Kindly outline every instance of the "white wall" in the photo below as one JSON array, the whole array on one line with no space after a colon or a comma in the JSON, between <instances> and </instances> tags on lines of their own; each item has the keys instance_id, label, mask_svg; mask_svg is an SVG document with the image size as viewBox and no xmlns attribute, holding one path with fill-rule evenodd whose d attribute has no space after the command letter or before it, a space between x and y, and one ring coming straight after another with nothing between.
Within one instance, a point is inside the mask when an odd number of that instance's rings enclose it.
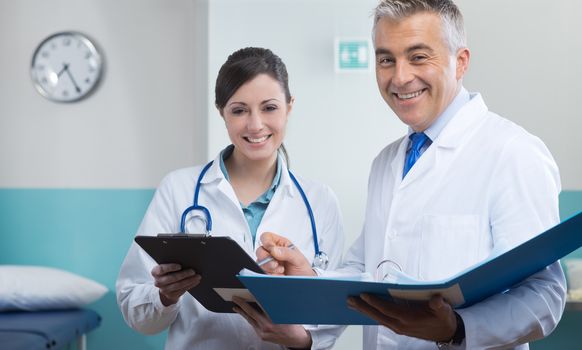
<instances>
[{"instance_id":1,"label":"white wall","mask_svg":"<svg viewBox=\"0 0 582 350\"><path fill-rule=\"evenodd\" d=\"M216 0L210 2L209 29L209 92L208 106L214 106L214 81L219 69L229 54L239 48L247 46L257 46L270 48L283 59L288 68L291 92L296 98L285 142L290 154L292 168L298 173L327 183L336 191L345 214L346 228L350 238L359 232L365 203L367 177L372 159L383 146L403 133L407 129L393 116L377 92L374 73L335 74L333 63L333 41L335 36L360 36L366 38L370 37L371 23L368 16L376 0L359 1L267 0L235 1L231 0ZM229 142L222 119L214 108L209 109L209 157L213 157Z\"/></svg>"},{"instance_id":2,"label":"white wall","mask_svg":"<svg viewBox=\"0 0 582 350\"><path fill-rule=\"evenodd\" d=\"M485 3L468 0L457 0L464 14L472 56L471 65L465 84L469 89L481 91L490 109L518 123L543 140L549 148L560 167L563 190L582 190L582 136L582 110L577 106L582 98L582 90L579 85L582 78L582 67L580 60L582 49L580 14L582 10L582 2L569 0L548 1L538 0L490 0Z\"/></svg>"},{"instance_id":3,"label":"white wall","mask_svg":"<svg viewBox=\"0 0 582 350\"><path fill-rule=\"evenodd\" d=\"M212 0L209 6L209 93L208 106L213 106L215 77L228 55L237 49L248 46L268 47L283 59L289 72L291 92L296 98L285 141L290 155L292 170L304 176L319 180L331 186L338 196L344 217L348 246L361 230L366 197L367 178L372 160L382 147L403 134L406 129L389 110L378 93L373 71L365 73L334 74L333 45L335 36L363 37L369 39L371 31L371 20L369 16L377 0L354 1L344 0L250 0L246 1L226 0ZM213 157L229 142L221 117L212 107L209 111L209 157ZM355 349L361 347L361 327L350 327L339 342L337 349Z\"/></svg>"},{"instance_id":4,"label":"white wall","mask_svg":"<svg viewBox=\"0 0 582 350\"><path fill-rule=\"evenodd\" d=\"M358 36L369 37L372 23L370 15L377 0L246 0L212 0L209 7L209 58L208 107L213 105L214 80L220 66L232 51L245 46L261 46L270 48L284 60L289 70L291 89L296 101L286 140L293 169L303 175L320 180L330 185L338 195L344 216L348 246L359 233L365 204L367 176L371 161L381 148L404 133L406 129L382 101L376 87L374 72L348 75L335 74L333 68L333 40L335 36ZM475 2L470 0L459 0L458 4L465 16L472 57L471 66L464 83L469 90L482 92L490 109L516 122L545 141L560 165L564 189L582 189L582 162L578 153L582 148L582 137L577 135L582 128L581 114L575 105L581 93L577 85L582 76L582 67L577 61L582 51L582 22L576 19L582 8L582 3L569 0L552 1L529 0ZM217 112L209 108L209 157L213 157L228 141L224 126ZM360 328L352 327L339 340L337 349L361 348Z\"/></svg>"},{"instance_id":5,"label":"white wall","mask_svg":"<svg viewBox=\"0 0 582 350\"><path fill-rule=\"evenodd\" d=\"M0 187L151 188L157 186L162 176L172 169L202 162L206 154L206 69L205 2L190 0L98 0L57 0L49 1L27 0L12 1L2 0L0 4L0 70L0 143ZM93 38L105 56L106 73L96 93L80 103L61 104L48 101L38 94L31 83L29 68L34 49L46 36L62 30L78 30Z\"/></svg>"}]
</instances>

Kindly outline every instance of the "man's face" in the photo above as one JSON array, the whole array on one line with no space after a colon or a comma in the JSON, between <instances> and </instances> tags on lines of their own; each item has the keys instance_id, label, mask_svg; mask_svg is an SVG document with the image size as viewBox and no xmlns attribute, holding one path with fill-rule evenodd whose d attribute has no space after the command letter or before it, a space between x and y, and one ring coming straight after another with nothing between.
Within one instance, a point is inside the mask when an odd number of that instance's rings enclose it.
<instances>
[{"instance_id":1,"label":"man's face","mask_svg":"<svg viewBox=\"0 0 582 350\"><path fill-rule=\"evenodd\" d=\"M468 66L470 52L466 49L460 49L457 53L452 54L444 38L441 20L436 14L422 12L398 21L383 18L377 23L374 42L376 55L376 76L381 95L398 117L406 124L416 131L423 131L427 129L452 101L461 87L461 79Z\"/></svg>"}]
</instances>

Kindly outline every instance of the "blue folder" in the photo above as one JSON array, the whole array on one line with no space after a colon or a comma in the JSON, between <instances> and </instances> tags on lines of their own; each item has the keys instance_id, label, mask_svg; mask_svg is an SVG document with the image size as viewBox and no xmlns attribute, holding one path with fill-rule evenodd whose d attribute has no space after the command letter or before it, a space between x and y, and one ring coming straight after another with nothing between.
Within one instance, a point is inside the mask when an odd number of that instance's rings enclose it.
<instances>
[{"instance_id":1,"label":"blue folder","mask_svg":"<svg viewBox=\"0 0 582 350\"><path fill-rule=\"evenodd\" d=\"M374 294L399 302L406 300L428 300L432 294L441 294L456 308L468 307L498 293L502 293L528 277L582 246L582 212L502 254L488 259L448 279L434 282L421 282L417 284L400 284L377 282L366 282L350 279L285 276L253 275L239 275L238 277L253 295L270 317L274 323L288 324L375 325L375 321L347 307L347 297L366 293Z\"/></svg>"}]
</instances>

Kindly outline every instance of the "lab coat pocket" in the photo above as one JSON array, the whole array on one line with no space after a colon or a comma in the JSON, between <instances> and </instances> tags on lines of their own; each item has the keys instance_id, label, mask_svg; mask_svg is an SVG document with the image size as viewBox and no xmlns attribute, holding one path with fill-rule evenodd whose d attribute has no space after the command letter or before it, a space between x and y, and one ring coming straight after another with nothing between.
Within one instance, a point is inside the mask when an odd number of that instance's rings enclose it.
<instances>
[{"instance_id":1,"label":"lab coat pocket","mask_svg":"<svg viewBox=\"0 0 582 350\"><path fill-rule=\"evenodd\" d=\"M425 215L422 219L421 238L419 264L419 275L424 280L435 280L444 279L452 276L475 263L478 259L478 254L480 238L479 231L479 215Z\"/></svg>"}]
</instances>

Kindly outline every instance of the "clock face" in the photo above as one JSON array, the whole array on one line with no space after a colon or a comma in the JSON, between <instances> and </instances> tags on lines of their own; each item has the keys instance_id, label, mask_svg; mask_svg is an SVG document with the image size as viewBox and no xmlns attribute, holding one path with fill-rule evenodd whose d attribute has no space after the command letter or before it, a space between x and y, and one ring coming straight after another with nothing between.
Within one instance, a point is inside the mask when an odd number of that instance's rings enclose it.
<instances>
[{"instance_id":1,"label":"clock face","mask_svg":"<svg viewBox=\"0 0 582 350\"><path fill-rule=\"evenodd\" d=\"M97 85L102 75L102 57L93 44L86 36L76 32L61 32L50 36L40 43L33 55L31 69L31 75L35 86L39 93L48 99L59 102L72 102L80 100L92 92Z\"/></svg>"}]
</instances>

